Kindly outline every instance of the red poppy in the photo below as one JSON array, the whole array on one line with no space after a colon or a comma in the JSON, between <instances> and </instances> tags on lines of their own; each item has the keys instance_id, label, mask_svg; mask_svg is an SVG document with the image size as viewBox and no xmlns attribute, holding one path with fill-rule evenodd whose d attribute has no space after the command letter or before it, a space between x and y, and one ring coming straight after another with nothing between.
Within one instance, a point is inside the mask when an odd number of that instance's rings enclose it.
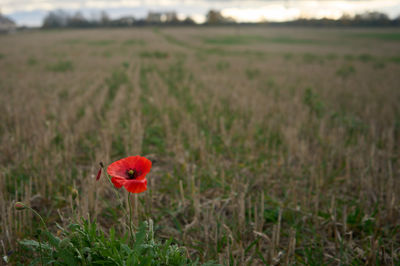
<instances>
[{"instance_id":1,"label":"red poppy","mask_svg":"<svg viewBox=\"0 0 400 266\"><path fill-rule=\"evenodd\" d=\"M144 192L147 188L147 181L145 177L150 171L152 165L151 161L144 157L138 156L130 156L116 161L109 165L107 169L107 173L112 177L111 180L115 187L120 189L123 185L126 189L126 190L132 193L139 193Z\"/></svg>"}]
</instances>

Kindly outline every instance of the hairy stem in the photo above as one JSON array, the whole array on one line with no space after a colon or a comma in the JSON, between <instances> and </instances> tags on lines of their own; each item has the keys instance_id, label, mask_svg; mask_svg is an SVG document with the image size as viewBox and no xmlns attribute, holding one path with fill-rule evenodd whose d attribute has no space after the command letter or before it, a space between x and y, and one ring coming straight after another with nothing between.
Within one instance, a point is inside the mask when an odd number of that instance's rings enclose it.
<instances>
[{"instance_id":1,"label":"hairy stem","mask_svg":"<svg viewBox=\"0 0 400 266\"><path fill-rule=\"evenodd\" d=\"M128 192L128 197L129 213L129 228L132 242L133 240L133 235L132 220L132 209L131 198L130 200L131 196L131 193Z\"/></svg>"},{"instance_id":2,"label":"hairy stem","mask_svg":"<svg viewBox=\"0 0 400 266\"><path fill-rule=\"evenodd\" d=\"M28 206L25 206L29 209L38 217L40 218L42 224L46 231L48 231L47 225L45 223L41 215L36 211L32 208ZM43 260L42 244L41 241L41 230L38 236L39 247L40 251L40 255L41 265L44 265Z\"/></svg>"}]
</instances>

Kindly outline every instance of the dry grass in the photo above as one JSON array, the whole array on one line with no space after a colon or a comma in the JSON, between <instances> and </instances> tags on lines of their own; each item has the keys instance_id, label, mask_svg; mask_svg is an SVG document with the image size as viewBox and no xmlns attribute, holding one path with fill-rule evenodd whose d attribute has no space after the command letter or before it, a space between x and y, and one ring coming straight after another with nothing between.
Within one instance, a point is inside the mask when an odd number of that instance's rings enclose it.
<instances>
[{"instance_id":1,"label":"dry grass","mask_svg":"<svg viewBox=\"0 0 400 266\"><path fill-rule=\"evenodd\" d=\"M356 37L377 30L339 30L272 28L168 28L158 30L146 29L90 30L22 33L0 37L0 133L0 239L3 253L16 249L16 240L33 234L37 220L28 212L16 213L11 206L15 200L27 202L45 216L48 224L65 223L77 215L97 220L104 229L116 225L123 233L127 219L106 180L94 181L99 161L107 163L128 155L148 155L154 162L147 192L136 196L137 222L151 216L155 221L158 237L171 238L187 247L190 256L202 260L213 259L224 264L334 264L394 264L400 262L398 225L399 217L400 71L398 42ZM71 199L71 188L77 188L80 194L76 202ZM121 191L125 204L127 195Z\"/></svg>"}]
</instances>

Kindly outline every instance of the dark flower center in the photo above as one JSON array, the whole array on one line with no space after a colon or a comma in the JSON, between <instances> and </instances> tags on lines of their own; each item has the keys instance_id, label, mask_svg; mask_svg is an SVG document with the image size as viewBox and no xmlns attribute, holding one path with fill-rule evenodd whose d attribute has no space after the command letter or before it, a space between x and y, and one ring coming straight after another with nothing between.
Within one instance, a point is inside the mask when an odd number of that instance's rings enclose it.
<instances>
[{"instance_id":1,"label":"dark flower center","mask_svg":"<svg viewBox=\"0 0 400 266\"><path fill-rule=\"evenodd\" d=\"M139 173L135 170L134 169L130 169L128 170L127 171L128 179L136 179L134 178L138 177Z\"/></svg>"}]
</instances>

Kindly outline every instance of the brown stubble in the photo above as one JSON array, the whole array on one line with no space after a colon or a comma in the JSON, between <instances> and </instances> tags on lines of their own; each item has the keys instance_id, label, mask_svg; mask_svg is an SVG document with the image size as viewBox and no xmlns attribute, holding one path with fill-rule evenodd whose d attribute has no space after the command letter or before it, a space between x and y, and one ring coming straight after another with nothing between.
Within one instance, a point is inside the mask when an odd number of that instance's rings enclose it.
<instances>
[{"instance_id":1,"label":"brown stubble","mask_svg":"<svg viewBox=\"0 0 400 266\"><path fill-rule=\"evenodd\" d=\"M350 263L355 257L363 262L372 262L377 255L386 261L397 260L398 237L389 233L398 219L398 146L400 142L398 128L399 64L385 62L384 69L375 69L372 63L345 59L346 54L368 53L376 57L389 57L398 52L392 42L384 42L386 51L378 50L371 46L356 50L351 46L364 42L358 39L348 43L315 45L264 43L218 46L229 54L223 55L209 49L215 46L202 43L202 38L245 33L231 28L166 28L159 32L148 29L100 30L25 33L5 37L0 52L6 55L1 61L1 121L0 150L2 154L0 208L2 212L0 236L7 250L14 245L16 239L29 235L33 220L29 212L15 213L10 204L16 200L32 204L51 221L68 223L74 211L79 216L97 220L105 229L115 225L124 233L127 215L120 211L117 217L110 217L106 210L126 203L127 195L122 188L118 193L124 201L118 202L104 175L99 182L94 182L99 160L107 164L117 159L114 142L119 135L126 152L117 156L141 154L152 123L162 128L165 151L152 150L153 169L149 176L149 191L138 196L134 204L136 224L152 216L159 228L159 237L173 237L183 242L191 256L228 263L231 257L240 264L263 264L261 257L271 264L311 263L303 251L313 244L322 250L323 260L329 263ZM320 39L329 42L339 38L340 32L331 30L325 36L322 31L254 28L248 34L274 38L283 32L293 38ZM107 80L115 70L124 72L128 78L118 89L109 109L102 108L108 97ZM319 118L304 103L304 96L309 86L326 108ZM361 232L362 222L355 225L348 223L349 216L354 215L357 208L363 212L362 220L372 218L376 223L370 233ZM45 69L59 60L71 60L74 67L72 71L52 72ZM168 52L167 58L146 57L139 55L143 50ZM347 77L336 75L337 69L349 64L357 71ZM157 117L143 113L145 103L140 100L143 93L153 111L158 113ZM152 69L146 73L149 97L140 83L142 69ZM76 187L80 192L73 211L70 195L71 188ZM123 42L130 39L143 39L146 45L123 46ZM30 56L37 58L37 64L32 66L25 64ZM219 61L229 62L227 69L216 68ZM355 130L352 144L347 143L349 130ZM168 79L181 70L182 79ZM327 53L336 53L337 59L327 59ZM19 180L22 175L29 177L24 183ZM339 257L342 249L347 250L346 256ZM180 42L169 41L163 33ZM125 70L121 65L124 61L130 64ZM127 127L120 125L127 116ZM294 55L291 59L284 58L287 53ZM256 50L262 54L245 53ZM101 40L113 40L108 45ZM332 121L335 113L339 120Z\"/></svg>"}]
</instances>

